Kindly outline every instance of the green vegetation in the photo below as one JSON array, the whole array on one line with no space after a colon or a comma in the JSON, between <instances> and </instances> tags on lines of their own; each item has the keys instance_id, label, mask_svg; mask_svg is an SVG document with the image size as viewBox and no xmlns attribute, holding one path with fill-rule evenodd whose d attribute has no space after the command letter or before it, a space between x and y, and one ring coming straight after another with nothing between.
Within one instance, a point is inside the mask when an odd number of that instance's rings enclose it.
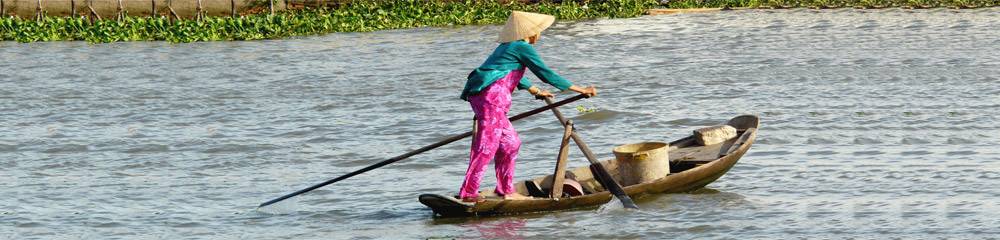
<instances>
[{"instance_id":1,"label":"green vegetation","mask_svg":"<svg viewBox=\"0 0 1000 240\"><path fill-rule=\"evenodd\" d=\"M511 10L531 11L555 15L559 20L572 20L608 17L613 18L633 17L643 14L645 10L656 6L656 0L612 0L590 3L585 6L573 1L554 3L525 4L516 1L508 3L484 0L449 1L443 0L389 0L385 1L359 1L328 9L309 9L277 13L273 15L263 14L244 16L238 18L220 17L208 17L200 21L190 20L171 21L164 17L125 17L119 20L99 20L92 22L85 18L59 17L46 17L39 21L12 17L0 18L0 40L15 40L21 42L77 40L100 42L163 40L173 42L268 39L336 32L357 32L416 27L503 23Z\"/></svg>"},{"instance_id":2,"label":"green vegetation","mask_svg":"<svg viewBox=\"0 0 1000 240\"><path fill-rule=\"evenodd\" d=\"M519 1L503 2L496 0L385 0L363 1L359 0L329 8L308 9L277 13L273 15L259 14L244 16L238 18L220 17L208 17L200 21L192 20L171 20L164 17L134 17L126 16L117 20L98 20L92 22L85 18L59 17L45 17L39 21L14 17L0 17L0 42L13 40L21 42L75 40L85 40L91 42L142 41L160 40L174 42L269 39L337 32L358 32L417 27L488 24L503 23L511 10L538 12L555 15L559 20L568 20L635 17L644 13L646 9L658 7L659 0L591 0L586 4L571 0L554 3L547 1L534 4L523 3ZM739 7L756 8L838 8L842 7L871 8L900 7L905 8L933 8L937 7L970 8L1000 6L1000 0L673 0L665 4L669 8Z\"/></svg>"},{"instance_id":3,"label":"green vegetation","mask_svg":"<svg viewBox=\"0 0 1000 240\"><path fill-rule=\"evenodd\" d=\"M751 8L843 8L847 7L852 8L888 8L892 7L905 8L938 8L942 7L955 8L974 8L1000 6L1000 0L673 0L665 5L669 8L730 8L742 7Z\"/></svg>"},{"instance_id":4,"label":"green vegetation","mask_svg":"<svg viewBox=\"0 0 1000 240\"><path fill-rule=\"evenodd\" d=\"M576 105L576 110L581 113L589 113L598 111L598 109L596 107L592 108L588 108L582 105L578 105L577 107Z\"/></svg>"}]
</instances>

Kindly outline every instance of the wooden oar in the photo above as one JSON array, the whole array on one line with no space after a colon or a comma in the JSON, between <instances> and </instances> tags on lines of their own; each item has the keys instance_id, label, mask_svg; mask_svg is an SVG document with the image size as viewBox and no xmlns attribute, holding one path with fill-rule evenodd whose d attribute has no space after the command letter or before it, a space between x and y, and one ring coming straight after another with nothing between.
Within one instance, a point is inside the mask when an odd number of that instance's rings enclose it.
<instances>
[{"instance_id":1,"label":"wooden oar","mask_svg":"<svg viewBox=\"0 0 1000 240\"><path fill-rule=\"evenodd\" d=\"M280 197L260 204L258 208L264 207L284 200L316 189L357 175L407 158L461 139L471 136L474 132L470 131L461 134L455 135L446 139L410 152L385 160L364 168L357 170L336 178L331 179ZM513 122L535 114L573 102L583 98L587 98L589 96L581 94L555 103L550 103L546 106L542 107L510 117L509 121Z\"/></svg>"},{"instance_id":2,"label":"wooden oar","mask_svg":"<svg viewBox=\"0 0 1000 240\"><path fill-rule=\"evenodd\" d=\"M589 148L576 131L571 131L571 137L576 144L581 150L591 164L590 168L594 176L599 182L603 186L611 192L615 197L619 199L626 208L638 209L638 207L630 197L625 192L621 186L611 176ZM566 125L567 121L556 107L551 109L562 125ZM552 105L553 100L550 96L543 99L547 104Z\"/></svg>"}]
</instances>

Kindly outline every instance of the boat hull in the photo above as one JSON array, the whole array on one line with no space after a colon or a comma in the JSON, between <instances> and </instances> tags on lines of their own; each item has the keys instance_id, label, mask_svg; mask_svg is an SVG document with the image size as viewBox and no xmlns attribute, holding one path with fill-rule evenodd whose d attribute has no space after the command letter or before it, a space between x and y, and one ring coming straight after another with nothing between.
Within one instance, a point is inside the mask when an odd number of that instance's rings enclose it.
<instances>
[{"instance_id":1,"label":"boat hull","mask_svg":"<svg viewBox=\"0 0 1000 240\"><path fill-rule=\"evenodd\" d=\"M711 149L704 147L691 152L706 152L719 151L719 157L712 159L683 159L684 156L671 157L671 161L678 164L692 164L692 167L674 172L662 178L649 182L631 185L623 188L628 195L634 199L639 199L647 195L663 193L679 193L692 191L702 188L720 178L730 170L749 149L756 137L756 130L759 124L757 117L746 115L732 119L729 123L742 130L738 137ZM613 198L612 194L599 187L593 187L594 192L586 195L558 198L536 198L520 200L506 200L499 198L488 198L473 204L461 201L453 197L435 194L424 194L419 196L419 201L433 210L437 215L445 217L460 217L500 215L561 210L599 206L608 202ZM574 170L575 175L579 178L592 181L585 167ZM670 145L690 144L693 140L690 136L673 142ZM617 168L615 160L606 160L601 163L609 168ZM545 177L533 179L544 184Z\"/></svg>"}]
</instances>

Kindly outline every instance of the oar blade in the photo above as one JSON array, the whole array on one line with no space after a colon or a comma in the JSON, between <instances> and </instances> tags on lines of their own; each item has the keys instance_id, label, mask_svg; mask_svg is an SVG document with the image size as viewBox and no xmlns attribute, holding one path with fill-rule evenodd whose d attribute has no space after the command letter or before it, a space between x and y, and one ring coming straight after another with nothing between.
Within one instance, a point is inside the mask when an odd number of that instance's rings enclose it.
<instances>
[{"instance_id":1,"label":"oar blade","mask_svg":"<svg viewBox=\"0 0 1000 240\"><path fill-rule=\"evenodd\" d=\"M620 200L625 208L634 209L638 209L638 207L631 198L625 192L623 188L614 181L613 177L608 173L604 166L599 163L595 163L590 166L590 169L594 176L599 182L603 186L617 198Z\"/></svg>"}]
</instances>

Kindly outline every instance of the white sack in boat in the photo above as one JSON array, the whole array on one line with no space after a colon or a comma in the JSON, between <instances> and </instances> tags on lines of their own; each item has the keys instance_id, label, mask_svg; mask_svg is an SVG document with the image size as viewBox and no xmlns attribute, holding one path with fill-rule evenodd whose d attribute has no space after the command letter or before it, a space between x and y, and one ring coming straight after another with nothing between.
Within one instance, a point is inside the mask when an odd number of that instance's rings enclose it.
<instances>
[{"instance_id":1,"label":"white sack in boat","mask_svg":"<svg viewBox=\"0 0 1000 240\"><path fill-rule=\"evenodd\" d=\"M723 142L730 139L736 137L737 131L734 127L727 125L718 125L720 126L715 126L698 129L694 131L694 135L696 142L702 145L711 145Z\"/></svg>"}]
</instances>

